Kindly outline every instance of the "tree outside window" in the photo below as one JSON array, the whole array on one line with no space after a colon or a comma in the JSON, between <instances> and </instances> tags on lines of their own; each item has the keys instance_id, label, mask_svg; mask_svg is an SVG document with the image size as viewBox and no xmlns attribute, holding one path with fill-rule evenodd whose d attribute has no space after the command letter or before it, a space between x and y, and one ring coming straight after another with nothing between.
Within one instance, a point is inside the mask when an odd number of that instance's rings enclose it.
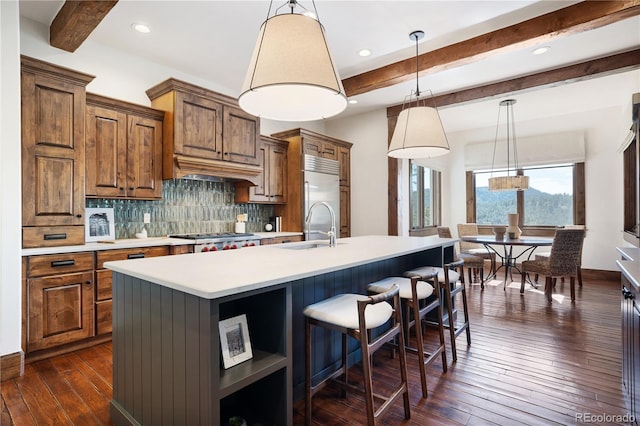
<instances>
[{"instance_id":1,"label":"tree outside window","mask_svg":"<svg viewBox=\"0 0 640 426\"><path fill-rule=\"evenodd\" d=\"M440 172L422 166L415 163L411 162L410 183L410 223L411 229L418 229L437 225L440 221Z\"/></svg>"},{"instance_id":2,"label":"tree outside window","mask_svg":"<svg viewBox=\"0 0 640 426\"><path fill-rule=\"evenodd\" d=\"M481 225L498 225L507 223L507 213L519 213L523 226L550 226L554 227L574 224L574 208L575 204L574 193L575 165L571 164L523 168L524 175L529 176L529 189L524 191L488 191L488 179L493 176L503 176L507 173L503 171L497 172L482 171L474 172L475 184L475 200L476 222Z\"/></svg>"}]
</instances>

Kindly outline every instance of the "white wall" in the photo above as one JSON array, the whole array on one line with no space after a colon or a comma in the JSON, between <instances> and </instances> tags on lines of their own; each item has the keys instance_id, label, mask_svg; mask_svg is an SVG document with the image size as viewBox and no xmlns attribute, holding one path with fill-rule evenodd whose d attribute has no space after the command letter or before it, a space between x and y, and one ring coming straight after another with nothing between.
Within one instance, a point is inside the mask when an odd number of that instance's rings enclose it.
<instances>
[{"instance_id":1,"label":"white wall","mask_svg":"<svg viewBox=\"0 0 640 426\"><path fill-rule=\"evenodd\" d=\"M21 351L21 218L21 186L20 117L20 94L19 27L18 22L19 10L17 1L0 1L0 182L0 356Z\"/></svg>"},{"instance_id":2,"label":"white wall","mask_svg":"<svg viewBox=\"0 0 640 426\"><path fill-rule=\"evenodd\" d=\"M388 175L387 150L387 125L386 110L379 110L373 112L347 118L330 121L326 123L326 134L353 143L351 155L351 236L358 236L372 234L387 235L388 220L387 216L388 206L388 193L387 189Z\"/></svg>"}]
</instances>

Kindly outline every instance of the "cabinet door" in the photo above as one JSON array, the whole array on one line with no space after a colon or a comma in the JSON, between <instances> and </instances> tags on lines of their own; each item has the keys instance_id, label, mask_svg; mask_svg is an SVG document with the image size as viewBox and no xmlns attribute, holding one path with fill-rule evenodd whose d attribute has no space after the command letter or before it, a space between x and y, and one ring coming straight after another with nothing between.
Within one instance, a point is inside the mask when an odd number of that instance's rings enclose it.
<instances>
[{"instance_id":1,"label":"cabinet door","mask_svg":"<svg viewBox=\"0 0 640 426\"><path fill-rule=\"evenodd\" d=\"M270 202L277 203L286 203L287 167L287 146L269 144L268 159L268 181L269 189L268 193Z\"/></svg>"},{"instance_id":2,"label":"cabinet door","mask_svg":"<svg viewBox=\"0 0 640 426\"><path fill-rule=\"evenodd\" d=\"M129 115L128 120L127 155L127 196L141 198L162 198L162 122L152 119Z\"/></svg>"},{"instance_id":3,"label":"cabinet door","mask_svg":"<svg viewBox=\"0 0 640 426\"><path fill-rule=\"evenodd\" d=\"M84 87L23 71L21 84L22 110L22 220L24 226L73 225L84 225L85 168L84 164L85 98L85 91Z\"/></svg>"},{"instance_id":4,"label":"cabinet door","mask_svg":"<svg viewBox=\"0 0 640 426\"><path fill-rule=\"evenodd\" d=\"M263 172L258 177L258 185L249 187L249 202L269 202L269 196L268 192L269 186L269 145L262 143L258 151L259 153L259 165L263 167Z\"/></svg>"},{"instance_id":5,"label":"cabinet door","mask_svg":"<svg viewBox=\"0 0 640 426\"><path fill-rule=\"evenodd\" d=\"M338 150L336 146L331 142L318 138L311 136L305 136L303 139L303 153L329 159L338 160Z\"/></svg>"},{"instance_id":6,"label":"cabinet door","mask_svg":"<svg viewBox=\"0 0 640 426\"><path fill-rule=\"evenodd\" d=\"M350 226L350 188L347 186L340 186L340 228L339 232L341 238L351 237Z\"/></svg>"},{"instance_id":7,"label":"cabinet door","mask_svg":"<svg viewBox=\"0 0 640 426\"><path fill-rule=\"evenodd\" d=\"M222 159L222 133L223 119L222 104L208 99L181 92L176 92L174 143L174 153L210 159Z\"/></svg>"},{"instance_id":8,"label":"cabinet door","mask_svg":"<svg viewBox=\"0 0 640 426\"><path fill-rule=\"evenodd\" d=\"M631 369L630 373L631 385L630 387L631 405L632 414L638 419L640 415L640 309L635 298L629 303L631 306L631 316L630 320L632 323L632 333L631 362Z\"/></svg>"},{"instance_id":9,"label":"cabinet door","mask_svg":"<svg viewBox=\"0 0 640 426\"><path fill-rule=\"evenodd\" d=\"M224 106L223 154L223 160L246 164L259 165L259 148L258 144L259 128L258 119L238 108L228 106Z\"/></svg>"},{"instance_id":10,"label":"cabinet door","mask_svg":"<svg viewBox=\"0 0 640 426\"><path fill-rule=\"evenodd\" d=\"M76 341L93 336L93 273L87 272L28 279L28 331L27 352L43 349Z\"/></svg>"},{"instance_id":11,"label":"cabinet door","mask_svg":"<svg viewBox=\"0 0 640 426\"><path fill-rule=\"evenodd\" d=\"M341 146L338 149L339 173L340 180L339 178L340 185L350 185L350 149Z\"/></svg>"},{"instance_id":12,"label":"cabinet door","mask_svg":"<svg viewBox=\"0 0 640 426\"><path fill-rule=\"evenodd\" d=\"M124 113L100 107L87 105L86 146L86 194L90 196L111 197L121 197L126 195L126 174L127 154L126 150L127 138L127 117Z\"/></svg>"}]
</instances>

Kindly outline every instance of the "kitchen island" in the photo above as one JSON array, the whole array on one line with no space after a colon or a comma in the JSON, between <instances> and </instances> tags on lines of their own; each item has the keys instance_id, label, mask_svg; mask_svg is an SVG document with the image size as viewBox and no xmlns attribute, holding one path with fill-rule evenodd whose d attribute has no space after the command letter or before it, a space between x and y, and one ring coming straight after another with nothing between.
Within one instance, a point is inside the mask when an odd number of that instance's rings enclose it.
<instances>
[{"instance_id":1,"label":"kitchen island","mask_svg":"<svg viewBox=\"0 0 640 426\"><path fill-rule=\"evenodd\" d=\"M440 265L452 259L455 240L430 237L363 236L338 240L337 247L329 247L318 241L246 248L240 250L113 262L105 263L106 267L113 270L113 399L111 403L111 417L115 424L159 424L220 425L236 414L245 417L250 424L283 425L292 423L292 401L303 397L304 377L304 324L302 311L305 306L336 294L350 292L365 293L367 283L423 265ZM252 353L251 359L225 369L222 362L218 322L245 314ZM323 375L340 357L339 336L326 332L315 333L314 375ZM359 353L354 342L349 356L357 360Z\"/></svg>"}]
</instances>

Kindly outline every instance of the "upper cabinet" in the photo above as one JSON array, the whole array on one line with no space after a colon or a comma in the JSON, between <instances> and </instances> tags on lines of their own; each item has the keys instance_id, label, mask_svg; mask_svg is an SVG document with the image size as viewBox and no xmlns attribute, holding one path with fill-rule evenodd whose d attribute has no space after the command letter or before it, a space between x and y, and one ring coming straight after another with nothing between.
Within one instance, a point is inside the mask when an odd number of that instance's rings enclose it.
<instances>
[{"instance_id":1,"label":"upper cabinet","mask_svg":"<svg viewBox=\"0 0 640 426\"><path fill-rule=\"evenodd\" d=\"M236 203L243 203L250 202L254 203L277 204L286 203L287 165L287 156L288 142L261 135L259 153L260 164L263 168L263 172L259 177L258 185L254 186L250 186L245 182L240 182L236 184Z\"/></svg>"},{"instance_id":2,"label":"upper cabinet","mask_svg":"<svg viewBox=\"0 0 640 426\"><path fill-rule=\"evenodd\" d=\"M158 199L162 197L162 126L165 112L92 94L87 94L86 141L86 197L119 198Z\"/></svg>"},{"instance_id":3,"label":"upper cabinet","mask_svg":"<svg viewBox=\"0 0 640 426\"><path fill-rule=\"evenodd\" d=\"M243 179L257 185L261 171L259 145L259 119L246 113L239 108L235 99L211 91L176 79L169 79L146 91L153 107L166 112L164 125L163 144L163 179L169 179L194 174Z\"/></svg>"},{"instance_id":4,"label":"upper cabinet","mask_svg":"<svg viewBox=\"0 0 640 426\"><path fill-rule=\"evenodd\" d=\"M21 56L22 177L22 204L23 248L79 244L84 244L85 178L85 116L86 86L94 77L28 57Z\"/></svg>"}]
</instances>

